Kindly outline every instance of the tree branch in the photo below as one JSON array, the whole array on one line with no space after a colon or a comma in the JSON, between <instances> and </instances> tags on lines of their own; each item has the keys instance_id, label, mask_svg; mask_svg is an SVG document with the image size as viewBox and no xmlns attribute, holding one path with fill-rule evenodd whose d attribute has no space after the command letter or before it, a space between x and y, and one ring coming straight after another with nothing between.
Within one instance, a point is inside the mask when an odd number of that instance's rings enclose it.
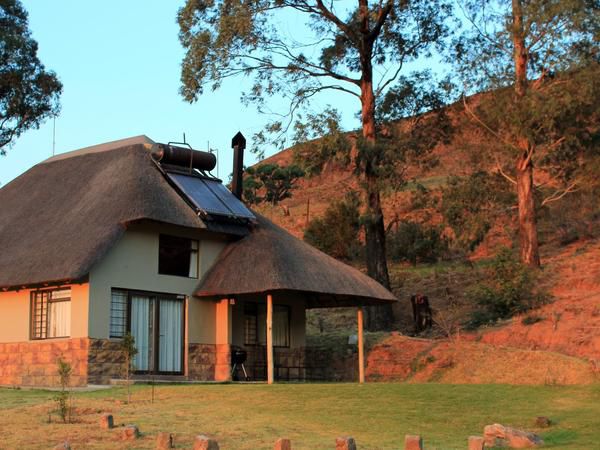
<instances>
[{"instance_id":1,"label":"tree branch","mask_svg":"<svg viewBox=\"0 0 600 450\"><path fill-rule=\"evenodd\" d=\"M317 0L316 4L318 9L322 14L325 18L334 24L352 41L357 42L357 37L351 27L347 24L341 20L329 9L324 5L322 0Z\"/></svg>"},{"instance_id":2,"label":"tree branch","mask_svg":"<svg viewBox=\"0 0 600 450\"><path fill-rule=\"evenodd\" d=\"M383 8L380 7L377 19L375 24L373 28L370 32L367 37L371 42L375 41L379 35L383 26L393 7L393 0L388 0L386 4Z\"/></svg>"},{"instance_id":3,"label":"tree branch","mask_svg":"<svg viewBox=\"0 0 600 450\"><path fill-rule=\"evenodd\" d=\"M517 181L504 172L498 160L496 155L494 153L494 157L496 164L496 168L499 174L502 176L511 183L515 185L517 184Z\"/></svg>"},{"instance_id":4,"label":"tree branch","mask_svg":"<svg viewBox=\"0 0 600 450\"><path fill-rule=\"evenodd\" d=\"M578 189L576 189L577 183L578 182L574 182L562 191L557 191L542 201L541 206L544 206L549 203L560 200L562 198L568 194L574 192L578 191Z\"/></svg>"},{"instance_id":5,"label":"tree branch","mask_svg":"<svg viewBox=\"0 0 600 450\"><path fill-rule=\"evenodd\" d=\"M478 117L470 107L467 102L466 96L463 95L463 102L465 109L470 116L486 130L490 133L495 137L500 140L506 145L511 147L516 150L519 150L515 145L505 139L499 134L490 127Z\"/></svg>"}]
</instances>

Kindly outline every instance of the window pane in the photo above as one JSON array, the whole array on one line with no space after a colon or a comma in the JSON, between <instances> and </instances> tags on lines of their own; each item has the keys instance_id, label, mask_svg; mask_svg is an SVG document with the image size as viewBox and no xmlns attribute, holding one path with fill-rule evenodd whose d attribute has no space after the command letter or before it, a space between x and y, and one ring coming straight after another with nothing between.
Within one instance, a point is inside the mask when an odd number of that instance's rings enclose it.
<instances>
[{"instance_id":1,"label":"window pane","mask_svg":"<svg viewBox=\"0 0 600 450\"><path fill-rule=\"evenodd\" d=\"M197 278L198 276L198 256L197 241L191 241L191 243L196 245L192 245L192 248L190 252L189 272L188 277L193 278Z\"/></svg>"},{"instance_id":2,"label":"window pane","mask_svg":"<svg viewBox=\"0 0 600 450\"><path fill-rule=\"evenodd\" d=\"M134 370L139 371L149 371L153 370L153 341L152 337L154 336L153 317L154 308L152 298L145 296L138 296L136 295L132 297L131 312L131 333L134 339L134 343L138 352L133 359Z\"/></svg>"},{"instance_id":3,"label":"window pane","mask_svg":"<svg viewBox=\"0 0 600 450\"><path fill-rule=\"evenodd\" d=\"M260 345L266 345L266 304L260 304L258 308L257 321L257 330L259 342Z\"/></svg>"},{"instance_id":4,"label":"window pane","mask_svg":"<svg viewBox=\"0 0 600 450\"><path fill-rule=\"evenodd\" d=\"M247 345L257 345L257 305L254 303L244 303L244 343Z\"/></svg>"},{"instance_id":5,"label":"window pane","mask_svg":"<svg viewBox=\"0 0 600 450\"><path fill-rule=\"evenodd\" d=\"M182 372L182 347L183 343L182 339L183 327L183 301L179 300L174 300L161 298L159 301L159 315L160 319L159 328L159 365L158 370L161 372Z\"/></svg>"},{"instance_id":6,"label":"window pane","mask_svg":"<svg viewBox=\"0 0 600 450\"><path fill-rule=\"evenodd\" d=\"M123 337L126 331L127 315L127 292L116 290L112 290L111 301L110 331L110 337L119 338Z\"/></svg>"},{"instance_id":7,"label":"window pane","mask_svg":"<svg viewBox=\"0 0 600 450\"><path fill-rule=\"evenodd\" d=\"M197 278L198 254L198 242L190 239L164 235L159 235L159 274L182 276Z\"/></svg>"},{"instance_id":8,"label":"window pane","mask_svg":"<svg viewBox=\"0 0 600 450\"><path fill-rule=\"evenodd\" d=\"M64 299L69 299L70 301L71 294L71 290L69 289L61 289L63 290L59 290L51 291L51 296L53 300Z\"/></svg>"},{"instance_id":9,"label":"window pane","mask_svg":"<svg viewBox=\"0 0 600 450\"><path fill-rule=\"evenodd\" d=\"M35 339L45 339L47 336L47 308L49 295L49 291L34 292L32 311L32 337Z\"/></svg>"},{"instance_id":10,"label":"window pane","mask_svg":"<svg viewBox=\"0 0 600 450\"><path fill-rule=\"evenodd\" d=\"M289 325L290 309L288 306L280 305L273 305L273 346L288 347L290 346L290 329ZM261 303L257 317L258 324L257 325L259 341L259 344L266 345L266 305Z\"/></svg>"},{"instance_id":11,"label":"window pane","mask_svg":"<svg viewBox=\"0 0 600 450\"><path fill-rule=\"evenodd\" d=\"M273 316L273 345L276 346L289 347L289 307L281 305L274 305Z\"/></svg>"},{"instance_id":12,"label":"window pane","mask_svg":"<svg viewBox=\"0 0 600 450\"><path fill-rule=\"evenodd\" d=\"M32 294L31 315L31 335L32 339L43 339L70 336L71 316L71 289L37 291Z\"/></svg>"},{"instance_id":13,"label":"window pane","mask_svg":"<svg viewBox=\"0 0 600 450\"><path fill-rule=\"evenodd\" d=\"M61 337L70 337L71 310L71 301L51 301L48 306L48 338Z\"/></svg>"}]
</instances>

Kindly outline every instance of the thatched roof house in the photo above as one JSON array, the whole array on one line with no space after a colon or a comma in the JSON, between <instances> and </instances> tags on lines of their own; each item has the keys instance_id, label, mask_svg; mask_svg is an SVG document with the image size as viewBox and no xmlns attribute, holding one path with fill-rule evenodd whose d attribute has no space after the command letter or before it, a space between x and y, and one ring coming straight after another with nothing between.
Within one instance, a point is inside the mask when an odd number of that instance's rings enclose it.
<instances>
[{"instance_id":1,"label":"thatched roof house","mask_svg":"<svg viewBox=\"0 0 600 450\"><path fill-rule=\"evenodd\" d=\"M0 189L0 355L6 343L18 343L33 351L45 351L44 344L54 343L53 351L72 349L74 339L88 350L82 357L78 383L103 382L118 372L110 351L125 332L132 332L139 346L136 366L140 372L166 374L194 379L226 379L231 376L229 359L231 344L249 348L280 347L279 351L304 347L304 310L311 307L356 306L394 301L393 295L366 275L323 254L247 208L209 174L214 164L214 155L156 143L145 136L137 137L58 155L40 163ZM24 366L8 367L0 357L0 384L49 384L46 375L28 376ZM235 175L241 184L241 167Z\"/></svg>"}]
</instances>

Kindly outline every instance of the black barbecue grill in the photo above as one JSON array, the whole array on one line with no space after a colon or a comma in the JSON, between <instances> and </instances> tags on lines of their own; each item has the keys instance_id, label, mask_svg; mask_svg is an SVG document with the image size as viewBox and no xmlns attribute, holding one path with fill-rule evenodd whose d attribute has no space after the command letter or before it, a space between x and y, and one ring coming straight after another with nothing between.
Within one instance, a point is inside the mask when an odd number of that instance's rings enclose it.
<instances>
[{"instance_id":1,"label":"black barbecue grill","mask_svg":"<svg viewBox=\"0 0 600 450\"><path fill-rule=\"evenodd\" d=\"M231 364L232 368L231 373L232 380L238 381L237 370L238 372L238 366L240 366L243 372L246 381L250 381L246 371L244 364L247 359L247 351L239 347L233 347L231 351Z\"/></svg>"}]
</instances>

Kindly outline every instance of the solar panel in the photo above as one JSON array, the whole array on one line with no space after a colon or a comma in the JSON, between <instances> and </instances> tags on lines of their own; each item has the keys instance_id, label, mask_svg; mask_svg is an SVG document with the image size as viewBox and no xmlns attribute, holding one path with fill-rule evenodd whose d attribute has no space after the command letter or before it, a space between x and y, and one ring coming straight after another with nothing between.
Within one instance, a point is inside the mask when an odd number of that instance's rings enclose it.
<instances>
[{"instance_id":1,"label":"solar panel","mask_svg":"<svg viewBox=\"0 0 600 450\"><path fill-rule=\"evenodd\" d=\"M204 182L223 203L232 211L235 216L250 219L255 219L254 214L236 197L220 182L215 180L206 180L205 178Z\"/></svg>"},{"instance_id":2,"label":"solar panel","mask_svg":"<svg viewBox=\"0 0 600 450\"><path fill-rule=\"evenodd\" d=\"M218 181L214 180L204 179L199 177L167 172L169 178L189 199L197 208L209 214L248 219L254 219L255 217L248 208Z\"/></svg>"}]
</instances>

